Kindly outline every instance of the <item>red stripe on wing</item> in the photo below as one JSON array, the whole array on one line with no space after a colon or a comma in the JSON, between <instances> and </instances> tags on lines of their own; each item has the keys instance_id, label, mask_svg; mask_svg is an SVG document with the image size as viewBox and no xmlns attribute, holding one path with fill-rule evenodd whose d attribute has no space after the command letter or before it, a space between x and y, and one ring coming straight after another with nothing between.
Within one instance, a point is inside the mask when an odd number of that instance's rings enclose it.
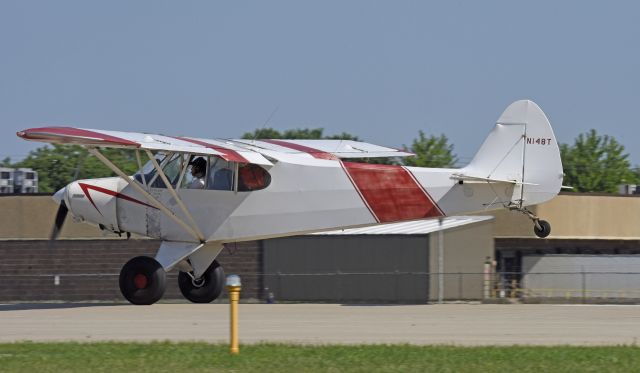
<instances>
[{"instance_id":1,"label":"red stripe on wing","mask_svg":"<svg viewBox=\"0 0 640 373\"><path fill-rule=\"evenodd\" d=\"M42 140L46 141L75 143L93 145L109 144L126 146L141 147L138 143L118 137L87 130L70 127L43 127L41 128L33 128L24 130L16 133L20 137L29 140Z\"/></svg>"},{"instance_id":2,"label":"red stripe on wing","mask_svg":"<svg viewBox=\"0 0 640 373\"><path fill-rule=\"evenodd\" d=\"M259 140L269 143L284 147L302 152L308 153L314 157L320 159L335 160L340 159L333 154L316 149L302 145L289 142L288 141L271 139L265 139L263 140Z\"/></svg>"},{"instance_id":3,"label":"red stripe on wing","mask_svg":"<svg viewBox=\"0 0 640 373\"><path fill-rule=\"evenodd\" d=\"M400 166L343 162L344 168L365 202L380 223L442 216L443 214L427 193L407 170Z\"/></svg>"},{"instance_id":4,"label":"red stripe on wing","mask_svg":"<svg viewBox=\"0 0 640 373\"><path fill-rule=\"evenodd\" d=\"M228 161L232 161L244 163L251 163L239 153L237 151L203 141L189 138L181 137L174 137L174 138L185 141L212 149L222 153L221 157Z\"/></svg>"}]
</instances>

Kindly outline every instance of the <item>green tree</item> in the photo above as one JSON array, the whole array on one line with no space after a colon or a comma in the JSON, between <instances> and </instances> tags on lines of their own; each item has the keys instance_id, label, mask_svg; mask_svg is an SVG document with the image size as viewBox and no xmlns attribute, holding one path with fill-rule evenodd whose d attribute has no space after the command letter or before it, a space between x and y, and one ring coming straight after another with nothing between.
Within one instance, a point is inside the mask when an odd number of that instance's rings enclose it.
<instances>
[{"instance_id":1,"label":"green tree","mask_svg":"<svg viewBox=\"0 0 640 373\"><path fill-rule=\"evenodd\" d=\"M5 157L4 159L0 160L0 167L13 167L12 165L11 158L9 157Z\"/></svg>"},{"instance_id":2,"label":"green tree","mask_svg":"<svg viewBox=\"0 0 640 373\"><path fill-rule=\"evenodd\" d=\"M439 136L430 135L428 138L420 129L418 138L414 139L411 147L404 146L405 151L413 152L415 157L408 157L404 159L404 164L408 166L429 167L452 167L458 162L457 157L453 152L453 145L448 143L448 139L443 133Z\"/></svg>"},{"instance_id":3,"label":"green tree","mask_svg":"<svg viewBox=\"0 0 640 373\"><path fill-rule=\"evenodd\" d=\"M282 134L278 131L272 128L260 128L262 129L257 129L252 132L247 132L242 135L243 140L244 139L282 139Z\"/></svg>"},{"instance_id":4,"label":"green tree","mask_svg":"<svg viewBox=\"0 0 640 373\"><path fill-rule=\"evenodd\" d=\"M113 172L95 157L88 153L86 149L77 145L65 145L53 144L53 146L44 146L31 151L25 159L13 165L13 167L21 167L32 168L38 172L39 184L39 192L52 193L65 186L76 178L83 179L115 176ZM102 149L102 153L127 174L134 174L137 170L137 164L134 151L123 149Z\"/></svg>"},{"instance_id":5,"label":"green tree","mask_svg":"<svg viewBox=\"0 0 640 373\"><path fill-rule=\"evenodd\" d=\"M561 156L565 175L563 184L573 187L573 191L580 192L602 192L613 193L617 192L620 184L632 183L636 181L637 177L630 168L630 163L627 159L629 155L625 152L624 146L608 135L598 135L594 128L588 132L577 136L573 145L564 144L560 145Z\"/></svg>"},{"instance_id":6,"label":"green tree","mask_svg":"<svg viewBox=\"0 0 640 373\"><path fill-rule=\"evenodd\" d=\"M636 165L632 170L632 171L634 175L635 180L634 181L635 184L640 184L640 165Z\"/></svg>"},{"instance_id":7,"label":"green tree","mask_svg":"<svg viewBox=\"0 0 640 373\"><path fill-rule=\"evenodd\" d=\"M311 129L307 128L303 129L289 129L281 132L272 128L263 128L261 129L257 129L252 132L247 132L242 135L242 139L338 139L360 141L358 137L345 132L335 135L324 136L324 128L315 128Z\"/></svg>"}]
</instances>

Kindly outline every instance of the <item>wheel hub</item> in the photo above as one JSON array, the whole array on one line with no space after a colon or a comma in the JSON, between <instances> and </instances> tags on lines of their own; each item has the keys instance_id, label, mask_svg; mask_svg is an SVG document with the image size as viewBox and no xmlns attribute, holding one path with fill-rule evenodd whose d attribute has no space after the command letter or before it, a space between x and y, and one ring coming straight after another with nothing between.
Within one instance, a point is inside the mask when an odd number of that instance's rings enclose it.
<instances>
[{"instance_id":1,"label":"wheel hub","mask_svg":"<svg viewBox=\"0 0 640 373\"><path fill-rule=\"evenodd\" d=\"M194 287L199 288L205 285L205 281L204 277L199 277L201 278L192 278L192 283Z\"/></svg>"},{"instance_id":2,"label":"wheel hub","mask_svg":"<svg viewBox=\"0 0 640 373\"><path fill-rule=\"evenodd\" d=\"M143 289L147 287L148 283L148 277L143 274L136 274L134 277L134 284L137 289Z\"/></svg>"}]
</instances>

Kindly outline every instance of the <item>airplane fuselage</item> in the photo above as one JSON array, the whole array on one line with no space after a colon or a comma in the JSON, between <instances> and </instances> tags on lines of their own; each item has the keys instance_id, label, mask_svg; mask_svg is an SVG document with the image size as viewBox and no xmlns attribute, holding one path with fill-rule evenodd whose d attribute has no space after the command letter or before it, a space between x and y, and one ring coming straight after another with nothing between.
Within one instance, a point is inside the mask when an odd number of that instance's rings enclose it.
<instances>
[{"instance_id":1,"label":"airplane fuselage","mask_svg":"<svg viewBox=\"0 0 640 373\"><path fill-rule=\"evenodd\" d=\"M226 242L250 240L300 234L326 230L408 220L423 219L501 207L495 200L509 201L513 193L513 185L496 186L483 183L460 183L451 176L460 169L438 169L345 162L339 160L303 159L303 162L278 162L268 170L273 181L266 189L245 192L229 190L188 189L180 188L176 191L208 241ZM147 202L141 194L120 178L108 178L76 181L69 186L66 200L73 214L85 221L101 225L109 230L127 232L170 241L194 241L193 236L176 224L164 213ZM187 220L167 188L149 188L150 193L180 218Z\"/></svg>"}]
</instances>

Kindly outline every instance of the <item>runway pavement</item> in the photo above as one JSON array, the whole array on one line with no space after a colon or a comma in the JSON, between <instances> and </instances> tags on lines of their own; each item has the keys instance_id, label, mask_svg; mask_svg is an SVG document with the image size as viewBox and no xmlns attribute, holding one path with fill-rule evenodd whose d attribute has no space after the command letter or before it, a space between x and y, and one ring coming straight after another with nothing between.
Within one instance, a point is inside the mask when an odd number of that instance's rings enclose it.
<instances>
[{"instance_id":1,"label":"runway pavement","mask_svg":"<svg viewBox=\"0 0 640 373\"><path fill-rule=\"evenodd\" d=\"M290 342L310 344L401 343L418 344L497 345L525 344L536 345L600 345L637 344L640 339L640 306L580 305L504 305L472 304L411 305L262 304L240 304L240 343L273 342ZM0 304L0 342L30 341L150 341L154 340L228 342L229 305L224 304L158 304L150 306L138 306L114 304L70 304Z\"/></svg>"}]
</instances>

